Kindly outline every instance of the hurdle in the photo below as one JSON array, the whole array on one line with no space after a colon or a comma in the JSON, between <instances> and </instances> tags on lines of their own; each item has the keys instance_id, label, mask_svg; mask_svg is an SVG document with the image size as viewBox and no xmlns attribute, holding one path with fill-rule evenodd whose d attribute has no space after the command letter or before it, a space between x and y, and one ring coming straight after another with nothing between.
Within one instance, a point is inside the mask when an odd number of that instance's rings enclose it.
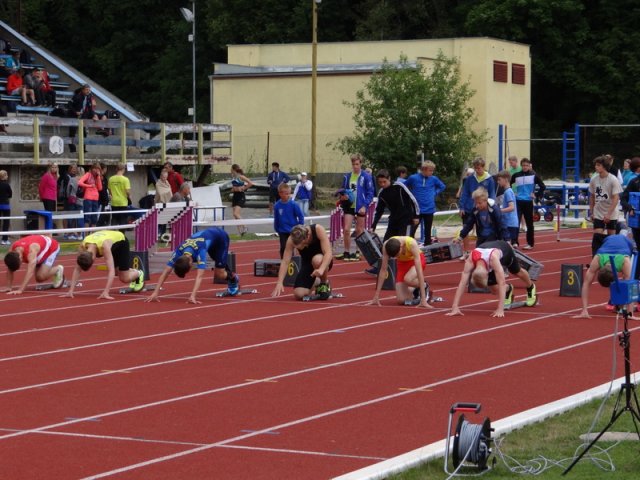
<instances>
[{"instance_id":1,"label":"hurdle","mask_svg":"<svg viewBox=\"0 0 640 480\"><path fill-rule=\"evenodd\" d=\"M554 229L556 232L556 240L559 242L591 243L591 235L586 238L563 238L561 235L562 227L563 225L572 224L578 226L582 229L586 229L588 221L587 218L589 211L589 206L585 205L569 206L564 207L558 204L556 207L556 216L554 222ZM563 216L563 209L567 211L573 210L577 212L581 211L585 211L586 213L585 217L571 218L567 216Z\"/></svg>"}]
</instances>

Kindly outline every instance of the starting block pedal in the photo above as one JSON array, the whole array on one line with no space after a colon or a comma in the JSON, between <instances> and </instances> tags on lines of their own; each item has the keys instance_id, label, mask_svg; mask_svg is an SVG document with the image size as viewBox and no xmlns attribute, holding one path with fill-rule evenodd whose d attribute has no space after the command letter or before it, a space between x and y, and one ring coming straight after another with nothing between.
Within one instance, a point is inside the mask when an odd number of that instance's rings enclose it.
<instances>
[{"instance_id":1,"label":"starting block pedal","mask_svg":"<svg viewBox=\"0 0 640 480\"><path fill-rule=\"evenodd\" d=\"M317 294L304 296L302 299L302 301L306 302L322 300L325 300L333 298L342 298L345 296L341 293L331 293L328 298L321 298L321 296Z\"/></svg>"},{"instance_id":2,"label":"starting block pedal","mask_svg":"<svg viewBox=\"0 0 640 480\"><path fill-rule=\"evenodd\" d=\"M235 295L231 295L227 290L216 292L215 296L218 298L231 297L235 297L243 295L251 294L255 294L258 293L258 289L240 289Z\"/></svg>"},{"instance_id":3,"label":"starting block pedal","mask_svg":"<svg viewBox=\"0 0 640 480\"><path fill-rule=\"evenodd\" d=\"M35 287L35 291L44 291L49 290L54 288L52 283L49 283L45 284L37 284ZM62 285L59 289L65 288L69 288L70 286L70 282L65 280ZM82 283L77 281L76 286L77 287L82 287Z\"/></svg>"},{"instance_id":4,"label":"starting block pedal","mask_svg":"<svg viewBox=\"0 0 640 480\"><path fill-rule=\"evenodd\" d=\"M504 310L512 310L523 307L527 306L525 301L520 301L516 302L513 302L509 305L508 306L504 306Z\"/></svg>"},{"instance_id":5,"label":"starting block pedal","mask_svg":"<svg viewBox=\"0 0 640 480\"><path fill-rule=\"evenodd\" d=\"M119 294L120 294L140 293L150 291L155 289L155 285L149 285L145 284L142 289L136 292L130 287L123 287L118 290Z\"/></svg>"},{"instance_id":6,"label":"starting block pedal","mask_svg":"<svg viewBox=\"0 0 640 480\"><path fill-rule=\"evenodd\" d=\"M451 242L446 243L442 242L440 243L436 243L422 247L421 249L425 256L426 263L428 264L441 262L463 257L463 247L461 243Z\"/></svg>"}]
</instances>

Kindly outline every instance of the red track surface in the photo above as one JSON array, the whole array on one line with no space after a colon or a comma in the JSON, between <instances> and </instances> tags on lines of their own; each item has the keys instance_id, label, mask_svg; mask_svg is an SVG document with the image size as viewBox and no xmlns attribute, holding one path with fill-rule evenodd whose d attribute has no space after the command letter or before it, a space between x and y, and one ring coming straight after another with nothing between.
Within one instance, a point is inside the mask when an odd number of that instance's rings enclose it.
<instances>
[{"instance_id":1,"label":"red track surface","mask_svg":"<svg viewBox=\"0 0 640 480\"><path fill-rule=\"evenodd\" d=\"M463 301L463 317L445 317L463 264L457 261L427 266L427 278L445 301L436 312L394 305L393 292L385 292L384 307L366 306L373 293L373 280L362 273L366 263L335 262L331 282L345 298L313 303L294 302L291 295L270 299L274 279L252 277L254 259L278 257L276 241L233 243L243 287L258 288L259 294L230 299L212 298L223 285L206 284L200 293L201 305L186 305L193 278L170 277L159 303L143 303L143 295L118 296L114 302L96 300L104 281L104 271L86 273L79 295L71 301L52 291L0 297L0 454L2 479L110 477L143 479L172 478L324 479L351 471L444 438L449 406L456 401L481 402L484 414L496 420L606 382L610 379L613 315L605 311L606 289L591 287L592 319L571 319L579 308L579 299L558 297L561 263L586 263L589 259L589 243L556 242L552 233L539 233L532 256L546 265L537 286L541 305L508 312L503 320L489 317L495 302L490 295L470 294ZM515 279L516 295L524 296L524 287ZM62 257L70 273L75 258ZM590 231L577 231L573 235L588 238Z\"/></svg>"}]
</instances>

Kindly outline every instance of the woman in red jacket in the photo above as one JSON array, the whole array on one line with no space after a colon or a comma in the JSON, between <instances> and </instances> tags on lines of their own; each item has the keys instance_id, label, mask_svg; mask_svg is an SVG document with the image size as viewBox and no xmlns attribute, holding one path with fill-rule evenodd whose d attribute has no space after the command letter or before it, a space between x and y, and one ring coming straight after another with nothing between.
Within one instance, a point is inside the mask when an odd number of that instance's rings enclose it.
<instances>
[{"instance_id":1,"label":"woman in red jacket","mask_svg":"<svg viewBox=\"0 0 640 480\"><path fill-rule=\"evenodd\" d=\"M26 87L23 83L24 69L20 69L13 72L7 79L7 83L6 90L9 95L19 95L21 98L21 105L27 105L28 103L27 97L30 97L31 106L37 103L36 102L34 90Z\"/></svg>"},{"instance_id":2,"label":"woman in red jacket","mask_svg":"<svg viewBox=\"0 0 640 480\"><path fill-rule=\"evenodd\" d=\"M103 187L102 183L101 168L100 163L94 163L91 168L91 170L81 177L78 182L78 186L84 189L84 197L83 208L85 215L85 226L91 227L95 227L97 223L100 209L99 194Z\"/></svg>"},{"instance_id":3,"label":"woman in red jacket","mask_svg":"<svg viewBox=\"0 0 640 480\"><path fill-rule=\"evenodd\" d=\"M57 197L57 182L59 174L58 171L58 165L55 163L50 163L47 171L41 178L39 185L39 193L40 199L43 203L44 209L47 211L56 211Z\"/></svg>"}]
</instances>

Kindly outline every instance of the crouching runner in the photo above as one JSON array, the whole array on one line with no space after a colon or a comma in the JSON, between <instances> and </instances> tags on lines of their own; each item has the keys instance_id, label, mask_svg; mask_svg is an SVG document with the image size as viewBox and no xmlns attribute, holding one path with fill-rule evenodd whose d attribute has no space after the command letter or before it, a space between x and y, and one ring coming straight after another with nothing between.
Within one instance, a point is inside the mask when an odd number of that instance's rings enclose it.
<instances>
[{"instance_id":1,"label":"crouching runner","mask_svg":"<svg viewBox=\"0 0 640 480\"><path fill-rule=\"evenodd\" d=\"M428 302L428 290L423 271L426 265L426 260L415 239L409 236L398 236L389 238L383 245L383 255L374 296L369 304L380 305L379 294L384 282L390 258L396 258L396 281L395 286L397 303L401 305L414 303L419 298L419 306L427 308L434 308Z\"/></svg>"},{"instance_id":2,"label":"crouching runner","mask_svg":"<svg viewBox=\"0 0 640 480\"><path fill-rule=\"evenodd\" d=\"M537 301L536 288L527 271L521 268L513 249L507 241L485 241L479 248L475 248L465 261L464 269L456 292L451 311L445 314L449 316L456 315L463 315L459 308L459 304L463 294L467 288L470 278L473 285L479 288L491 287L491 292L498 295L498 305L491 317L504 317L504 307L509 305L513 302L514 288L512 284L507 285L503 267L507 268L510 273L517 276L525 284L527 291L526 306L534 306Z\"/></svg>"},{"instance_id":3,"label":"crouching runner","mask_svg":"<svg viewBox=\"0 0 640 480\"><path fill-rule=\"evenodd\" d=\"M299 225L294 226L287 241L279 270L278 280L272 294L273 298L280 295L284 292L284 281L288 266L292 258L294 249L298 249L301 259L301 266L294 285L294 297L299 300L311 295L313 290L322 299L327 299L332 295L328 279L328 274L332 267L333 261L331 246L326 231L321 225L314 224L309 226Z\"/></svg>"},{"instance_id":4,"label":"crouching runner","mask_svg":"<svg viewBox=\"0 0 640 480\"><path fill-rule=\"evenodd\" d=\"M129 241L121 231L109 230L102 230L93 233L84 238L79 247L80 252L77 257L76 266L74 270L69 292L62 296L73 298L76 284L80 277L80 272L89 270L97 257L104 257L107 268L107 280L104 290L98 298L103 299L113 300L109 293L116 274L121 282L130 284L130 288L135 291L140 291L144 286L144 271L130 268L130 253Z\"/></svg>"},{"instance_id":5,"label":"crouching runner","mask_svg":"<svg viewBox=\"0 0 640 480\"><path fill-rule=\"evenodd\" d=\"M64 284L63 265L53 266L61 247L56 240L46 235L29 235L14 242L5 256L4 261L7 268L7 286L5 291L13 295L22 294L34 274L37 282L44 282L51 279L53 288L59 288ZM21 284L17 289L13 290L13 280L14 274L19 268L22 262L27 264L27 271Z\"/></svg>"},{"instance_id":6,"label":"crouching runner","mask_svg":"<svg viewBox=\"0 0 640 480\"><path fill-rule=\"evenodd\" d=\"M233 297L239 293L239 276L229 268L227 261L230 241L227 232L217 227L212 227L196 233L182 243L173 253L160 277L153 293L144 302L158 301L158 297L163 284L173 269L178 278L184 278L195 263L197 271L196 277L188 303L200 304L196 297L207 267L206 262L207 254L215 262L214 275L216 279L227 281L227 293Z\"/></svg>"}]
</instances>

